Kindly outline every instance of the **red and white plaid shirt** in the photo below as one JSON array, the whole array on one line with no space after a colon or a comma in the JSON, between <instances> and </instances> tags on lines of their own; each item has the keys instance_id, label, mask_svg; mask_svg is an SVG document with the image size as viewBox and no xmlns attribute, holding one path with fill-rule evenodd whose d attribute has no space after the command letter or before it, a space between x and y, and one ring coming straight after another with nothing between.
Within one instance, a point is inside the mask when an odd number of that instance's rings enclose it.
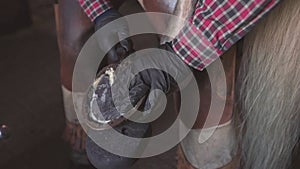
<instances>
[{"instance_id":1,"label":"red and white plaid shirt","mask_svg":"<svg viewBox=\"0 0 300 169\"><path fill-rule=\"evenodd\" d=\"M257 22L260 19L276 5L278 4L280 0L198 0L193 16L188 20L191 24L184 27L173 41L172 44L174 50L182 59L185 63L199 70L202 70L220 56L239 40L248 33ZM112 8L110 0L79 0L80 4L90 19L94 21L97 16Z\"/></svg>"}]
</instances>

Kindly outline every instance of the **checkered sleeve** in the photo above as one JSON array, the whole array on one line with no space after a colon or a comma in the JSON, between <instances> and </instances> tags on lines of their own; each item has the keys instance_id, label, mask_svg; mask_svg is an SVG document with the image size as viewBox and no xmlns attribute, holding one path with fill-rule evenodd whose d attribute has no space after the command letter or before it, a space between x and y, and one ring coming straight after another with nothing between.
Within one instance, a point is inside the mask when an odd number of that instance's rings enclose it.
<instances>
[{"instance_id":1,"label":"checkered sleeve","mask_svg":"<svg viewBox=\"0 0 300 169\"><path fill-rule=\"evenodd\" d=\"M183 28L173 41L172 46L175 52L189 65L199 70L202 70L210 64L220 56L247 33L248 33L257 22L259 20L276 5L278 4L280 0L198 0L193 16L189 20L190 25L185 25Z\"/></svg>"},{"instance_id":2,"label":"checkered sleeve","mask_svg":"<svg viewBox=\"0 0 300 169\"><path fill-rule=\"evenodd\" d=\"M106 11L112 8L112 3L111 5L110 0L78 0L80 4L84 11L91 20L92 21L93 21L100 15Z\"/></svg>"}]
</instances>

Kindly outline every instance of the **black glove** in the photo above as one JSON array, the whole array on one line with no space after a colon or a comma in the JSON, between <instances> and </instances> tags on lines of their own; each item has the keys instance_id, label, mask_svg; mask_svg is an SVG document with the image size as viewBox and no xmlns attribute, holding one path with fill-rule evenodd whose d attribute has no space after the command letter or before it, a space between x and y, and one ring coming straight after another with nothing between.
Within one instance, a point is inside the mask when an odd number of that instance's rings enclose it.
<instances>
[{"instance_id":1,"label":"black glove","mask_svg":"<svg viewBox=\"0 0 300 169\"><path fill-rule=\"evenodd\" d=\"M112 86L108 82L108 77L101 79L97 86L96 93L99 98L105 98L107 99L98 100L98 105L100 109L101 115L97 111L93 111L94 117L96 117L95 121L99 123L103 121L114 121L127 114L134 107L141 104L141 100L146 101L142 104L144 112L145 111L151 112L160 99L162 93L169 94L177 90L179 82L182 85L186 84L192 79L192 73L189 68L174 52L170 45L171 44L165 44L154 50L154 51L150 49L142 54L144 56L137 55L132 58L125 59L117 68ZM146 69L145 68L150 65L158 66L161 70L154 68ZM154 92L150 97L149 93L157 89L162 92ZM125 96L129 89L129 99ZM168 70L166 71L171 72L172 76L170 74L162 70ZM138 69L145 69L142 71L135 71ZM129 77L133 77L131 81ZM129 83L129 87L125 85ZM113 97L118 99L113 100Z\"/></svg>"},{"instance_id":2,"label":"black glove","mask_svg":"<svg viewBox=\"0 0 300 169\"><path fill-rule=\"evenodd\" d=\"M100 48L105 51L109 49L108 56L108 64L117 63L125 57L128 53L128 52L132 51L132 42L129 40L125 39L121 41L115 46L113 46L113 41L115 40L119 41L119 39L123 39L123 38L127 37L129 31L128 30L128 25L126 21L122 20L118 25L112 26L114 27L110 29L109 35L105 35L110 38L103 38L99 40ZM95 29L96 31L103 27L105 25L123 16L115 9L111 9L96 18L94 22L95 24Z\"/></svg>"}]
</instances>

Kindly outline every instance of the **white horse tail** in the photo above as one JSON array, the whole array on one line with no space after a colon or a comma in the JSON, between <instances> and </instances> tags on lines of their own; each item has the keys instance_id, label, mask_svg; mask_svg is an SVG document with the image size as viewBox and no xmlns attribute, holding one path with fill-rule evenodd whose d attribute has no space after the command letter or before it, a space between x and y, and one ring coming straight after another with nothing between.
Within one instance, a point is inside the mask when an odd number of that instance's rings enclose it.
<instances>
[{"instance_id":1,"label":"white horse tail","mask_svg":"<svg viewBox=\"0 0 300 169\"><path fill-rule=\"evenodd\" d=\"M299 141L300 129L300 0L284 0L253 29L245 38L243 59L238 84L240 84L238 102L240 109L242 121L242 169L286 169L290 167L292 159L292 153L295 146Z\"/></svg>"}]
</instances>

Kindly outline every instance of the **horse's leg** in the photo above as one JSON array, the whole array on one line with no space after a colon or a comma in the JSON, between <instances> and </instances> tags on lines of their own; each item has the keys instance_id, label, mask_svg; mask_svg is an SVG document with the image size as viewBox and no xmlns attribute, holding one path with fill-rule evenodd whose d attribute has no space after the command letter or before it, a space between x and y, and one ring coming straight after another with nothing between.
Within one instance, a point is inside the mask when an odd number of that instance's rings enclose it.
<instances>
[{"instance_id":1,"label":"horse's leg","mask_svg":"<svg viewBox=\"0 0 300 169\"><path fill-rule=\"evenodd\" d=\"M182 165L183 160L179 160L178 167L184 169L185 166L187 169L193 165L200 168L207 167L210 169L214 169L222 167L227 168L232 168L236 162L231 162L235 158L236 148L234 130L231 121L233 110L235 72L235 47L234 47L224 55L222 60L226 73L227 93L222 93L224 86L219 85L215 86L218 91L212 93L221 101L226 101L225 112L217 112L216 118L221 114L222 117L220 123L207 125L204 127L212 127L220 125L211 139L209 139L203 144L201 144L190 135L199 135L201 129L203 129L209 109L211 100L211 88L209 79L207 73L197 71L194 73L198 83L201 96L201 105L196 123L193 130L182 143L184 153L179 154L179 158L184 159L189 159L189 162L187 162ZM169 13L176 15L186 20L193 12L193 1L176 0L176 1L165 0L161 1L155 0L139 0L146 11L151 11ZM165 26L167 30L171 30L171 33L176 34L182 23L171 22L162 20L159 18L150 18L155 23L159 23L160 26ZM176 110L180 104L179 95L175 93L174 98ZM187 150L194 149L193 153ZM214 78L218 79L218 77L209 77ZM210 66L216 66L214 64Z\"/></svg>"},{"instance_id":2,"label":"horse's leg","mask_svg":"<svg viewBox=\"0 0 300 169\"><path fill-rule=\"evenodd\" d=\"M221 58L224 68L226 77L227 93L223 93L224 89L224 86L218 86L222 83L218 83L214 87L218 91L211 91L211 87L210 78L220 79L217 72L215 77L208 77L207 73L198 71L194 73L199 87L200 99L200 108L196 122L193 129L183 141L178 151L178 169L192 169L197 168L218 169L216 168L225 169L232 169L237 167L240 158L237 155L237 143L234 126L231 122L233 112L234 102L235 65L236 47L234 46L227 52ZM216 120L220 116L222 116L220 122L214 123L216 122L205 124L210 107L212 94L216 95L218 101L226 101L224 112L211 112ZM200 138L200 132L205 132L212 127L216 127L215 132L208 138ZM178 105L180 101L177 96L175 99ZM217 66L214 62L211 66ZM202 142L201 139L207 140Z\"/></svg>"},{"instance_id":3,"label":"horse's leg","mask_svg":"<svg viewBox=\"0 0 300 169\"><path fill-rule=\"evenodd\" d=\"M179 146L177 152L177 169L197 169L193 166L192 166L186 158L181 146ZM237 169L239 165L240 160L240 156L235 156L232 161L225 165L217 169Z\"/></svg>"},{"instance_id":4,"label":"horse's leg","mask_svg":"<svg viewBox=\"0 0 300 169\"><path fill-rule=\"evenodd\" d=\"M55 11L57 31L57 36L60 53L60 67L61 77L62 91L64 104L64 108L66 120L66 126L64 135L65 139L69 142L71 146L74 151L72 154L72 159L76 162L80 163L87 164L87 160L84 156L74 152L82 152L84 155L85 143L85 138L86 136L79 123L78 122L73 103L72 94L72 78L74 66L78 55L83 45L93 32L93 26L88 18L81 9L77 1L73 0L60 0L58 4L55 5ZM77 93L79 95L83 94Z\"/></svg>"},{"instance_id":5,"label":"horse's leg","mask_svg":"<svg viewBox=\"0 0 300 169\"><path fill-rule=\"evenodd\" d=\"M270 12L255 29L246 36L244 41L243 62L239 80L240 97L238 100L240 105L244 127L242 128L243 136L243 144L242 148L243 154L242 163L244 169L285 169L290 168L293 150L299 141L300 133L300 52L300 1L290 0L285 0L280 3L277 8Z\"/></svg>"}]
</instances>

